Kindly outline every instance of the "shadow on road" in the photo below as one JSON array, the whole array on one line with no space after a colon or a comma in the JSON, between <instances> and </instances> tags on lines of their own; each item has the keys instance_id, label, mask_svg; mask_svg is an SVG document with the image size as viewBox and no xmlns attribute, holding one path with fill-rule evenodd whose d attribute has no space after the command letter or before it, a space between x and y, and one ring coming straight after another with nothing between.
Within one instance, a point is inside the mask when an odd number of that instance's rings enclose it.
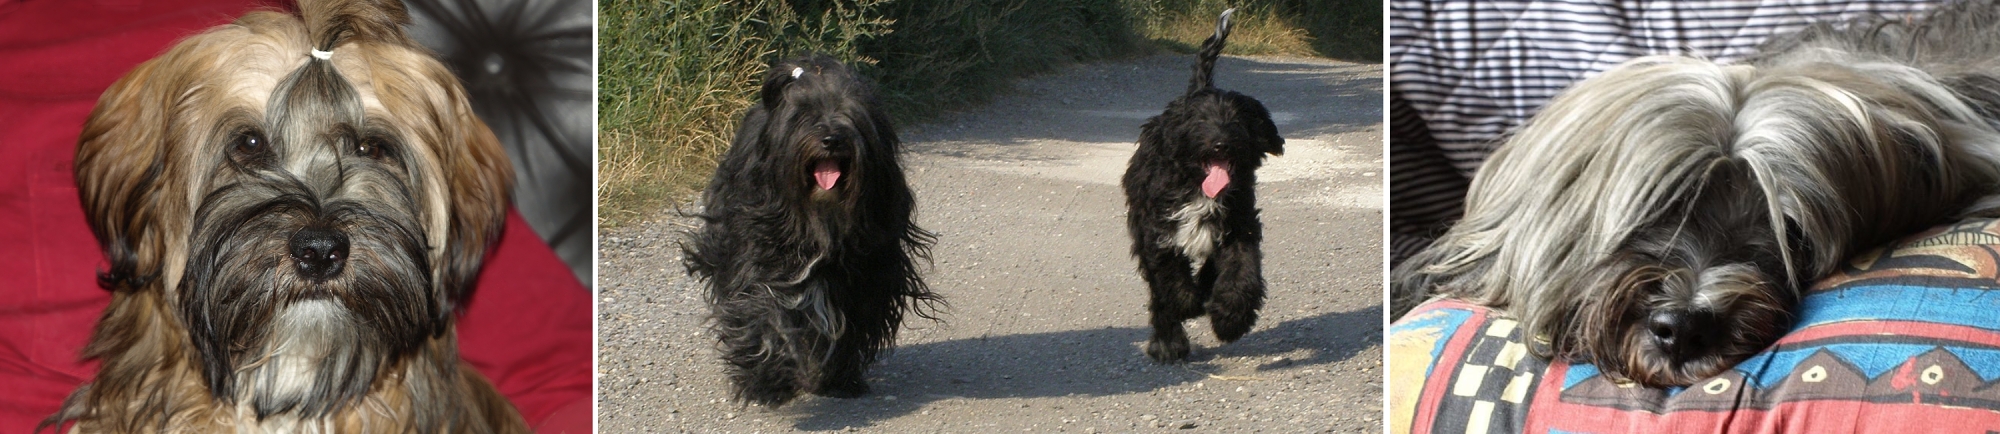
<instances>
[{"instance_id":1,"label":"shadow on road","mask_svg":"<svg viewBox=\"0 0 2000 434\"><path fill-rule=\"evenodd\" d=\"M872 426L876 421L907 415L937 401L956 398L990 399L1117 395L1150 392L1166 387L1209 380L1213 374L1216 382L1284 382L1289 378L1261 376L1264 371L1293 366L1329 364L1352 357L1360 351L1380 344L1381 310L1378 305L1350 312L1330 313L1287 321L1258 329L1234 343L1215 347L1205 331L1195 331L1197 348L1184 365L1156 365L1140 353L1137 346L1151 333L1146 327L1124 327L998 336L921 344L898 348L891 358L871 371L873 394L857 399L808 398L778 411L801 414L794 428L815 431ZM1263 359L1253 371L1219 374L1225 367L1216 364L1216 359L1236 357ZM1187 323L1192 327L1207 327L1204 319Z\"/></svg>"}]
</instances>

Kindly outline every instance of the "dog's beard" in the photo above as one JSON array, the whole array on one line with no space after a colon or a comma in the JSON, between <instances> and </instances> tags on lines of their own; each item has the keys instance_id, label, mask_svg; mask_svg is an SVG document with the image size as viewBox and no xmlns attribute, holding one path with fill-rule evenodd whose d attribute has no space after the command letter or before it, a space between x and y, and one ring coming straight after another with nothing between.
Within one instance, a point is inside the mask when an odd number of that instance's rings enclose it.
<instances>
[{"instance_id":1,"label":"dog's beard","mask_svg":"<svg viewBox=\"0 0 2000 434\"><path fill-rule=\"evenodd\" d=\"M208 195L197 211L188 272L180 286L179 311L188 326L213 395L250 404L259 418L292 411L309 418L337 411L369 393L377 374L442 332L446 320L441 295L432 292L422 232L408 223L416 221L409 198L396 186L363 181L366 175L354 178L334 200L319 201L298 182L258 180L226 186ZM322 280L304 275L289 252L293 235L308 227L344 233L351 245L341 270Z\"/></svg>"},{"instance_id":2,"label":"dog's beard","mask_svg":"<svg viewBox=\"0 0 2000 434\"><path fill-rule=\"evenodd\" d=\"M813 226L807 229L822 246L831 247L847 234L854 230L855 216L862 201L862 187L867 182L864 172L856 168L854 151L832 152L822 149L801 149L799 157L794 159L804 168L798 171L804 175L805 182L792 182L802 193L805 199L793 202L802 208L799 214L809 216L801 223Z\"/></svg>"},{"instance_id":3,"label":"dog's beard","mask_svg":"<svg viewBox=\"0 0 2000 434\"><path fill-rule=\"evenodd\" d=\"M800 255L805 260L849 248L868 248L874 246L848 246L858 241L883 241L879 240L857 240L855 234L865 234L877 228L862 227L867 205L886 196L873 181L866 158L879 157L870 153L876 145L862 141L871 139L872 134L864 134L858 126L873 123L867 113L822 112L831 109L843 108L844 103L837 101L813 101L808 98L796 97L805 101L789 101L774 112L776 117L792 120L772 125L784 130L770 132L772 141L779 144L780 160L788 162L778 180L783 194L792 196L785 206L796 207L788 215L805 217L793 219L794 233L808 238L791 244L815 253Z\"/></svg>"},{"instance_id":4,"label":"dog's beard","mask_svg":"<svg viewBox=\"0 0 2000 434\"><path fill-rule=\"evenodd\" d=\"M785 139L784 143L794 143L792 160L800 167L792 172L804 176L785 182L803 194L803 200L791 201L801 208L794 213L806 217L793 223L806 226L798 230L807 238L794 245L800 248L798 274L785 281L768 283L782 313L761 316L772 323L770 329L785 331L767 335L763 348L785 348L775 354L806 356L816 360L801 364L807 378L818 378L816 371L833 355L831 343L846 334L846 321L840 311L834 307L829 283L813 278L822 266L844 266L828 259L845 249L867 247L865 240L856 240L864 191L870 180L858 157L868 145L854 142L862 136L850 125L852 116L805 111L799 114L808 118L825 116L803 134ZM800 339L796 329L809 329L829 339Z\"/></svg>"},{"instance_id":5,"label":"dog's beard","mask_svg":"<svg viewBox=\"0 0 2000 434\"><path fill-rule=\"evenodd\" d=\"M235 374L238 384L253 384L258 386L241 389L244 393L235 398L240 401L248 400L261 418L311 402L310 398L329 394L324 386L353 385L356 377L372 377L370 362L377 359L371 346L344 342L363 336L349 311L338 303L322 299L308 299L284 306L269 327L267 349L260 359L247 364ZM304 413L313 413L316 409L304 409Z\"/></svg>"}]
</instances>

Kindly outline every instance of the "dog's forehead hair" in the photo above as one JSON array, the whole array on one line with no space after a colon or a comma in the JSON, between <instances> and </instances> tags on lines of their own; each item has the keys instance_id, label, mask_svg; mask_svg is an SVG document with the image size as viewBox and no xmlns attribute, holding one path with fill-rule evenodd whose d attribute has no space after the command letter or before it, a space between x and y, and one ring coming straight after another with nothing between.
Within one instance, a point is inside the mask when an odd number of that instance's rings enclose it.
<instances>
[{"instance_id":1,"label":"dog's forehead hair","mask_svg":"<svg viewBox=\"0 0 2000 434\"><path fill-rule=\"evenodd\" d=\"M314 168L337 168L338 149L357 139L365 120L358 93L328 60L310 60L292 72L274 89L266 106L265 123L269 129L266 133L274 146L281 151L289 170L297 176L316 177L329 171Z\"/></svg>"},{"instance_id":2,"label":"dog's forehead hair","mask_svg":"<svg viewBox=\"0 0 2000 434\"><path fill-rule=\"evenodd\" d=\"M793 99L798 103L792 112L797 122L820 125L847 127L852 128L857 121L851 118L852 113L865 112L865 108L862 107L851 98L837 91L828 89L817 89L810 92L805 92Z\"/></svg>"},{"instance_id":3,"label":"dog's forehead hair","mask_svg":"<svg viewBox=\"0 0 2000 434\"><path fill-rule=\"evenodd\" d=\"M791 83L784 92L789 121L797 126L823 126L839 128L863 134L874 134L867 119L854 119L856 115L867 116L866 97L856 90L863 86L844 74L815 71L812 75L807 75Z\"/></svg>"},{"instance_id":4,"label":"dog's forehead hair","mask_svg":"<svg viewBox=\"0 0 2000 434\"><path fill-rule=\"evenodd\" d=\"M375 92L372 74L373 61L364 56L402 54L380 52L392 48L374 44L343 44L332 49L337 54L330 60L317 60L308 54L312 47L298 23L286 17L260 13L244 18L234 27L197 36L200 44L214 47L204 69L214 72L213 77L187 89L191 93L213 88L230 103L263 116L258 122L273 145L292 154L303 152L316 155L287 155L287 169L302 169L313 165L296 157L322 159L338 155L337 141L362 132L368 117L391 118Z\"/></svg>"}]
</instances>

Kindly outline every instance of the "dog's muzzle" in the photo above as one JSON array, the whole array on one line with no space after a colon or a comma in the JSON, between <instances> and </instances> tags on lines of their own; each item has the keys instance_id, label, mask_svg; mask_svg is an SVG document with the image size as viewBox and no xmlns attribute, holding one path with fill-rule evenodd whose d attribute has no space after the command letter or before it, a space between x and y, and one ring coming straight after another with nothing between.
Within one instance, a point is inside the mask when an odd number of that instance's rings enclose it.
<instances>
[{"instance_id":1,"label":"dog's muzzle","mask_svg":"<svg viewBox=\"0 0 2000 434\"><path fill-rule=\"evenodd\" d=\"M1675 361L1684 361L1700 354L1702 350L1712 343L1716 343L1721 337L1711 335L1715 333L1715 325L1721 323L1722 319L1713 312L1698 310L1667 310L1654 313L1647 319L1646 326L1652 337L1655 346L1672 357Z\"/></svg>"},{"instance_id":2,"label":"dog's muzzle","mask_svg":"<svg viewBox=\"0 0 2000 434\"><path fill-rule=\"evenodd\" d=\"M296 231L289 240L289 251L299 275L314 282L322 282L339 275L343 269L349 253L349 238L344 234L337 230L309 226Z\"/></svg>"}]
</instances>

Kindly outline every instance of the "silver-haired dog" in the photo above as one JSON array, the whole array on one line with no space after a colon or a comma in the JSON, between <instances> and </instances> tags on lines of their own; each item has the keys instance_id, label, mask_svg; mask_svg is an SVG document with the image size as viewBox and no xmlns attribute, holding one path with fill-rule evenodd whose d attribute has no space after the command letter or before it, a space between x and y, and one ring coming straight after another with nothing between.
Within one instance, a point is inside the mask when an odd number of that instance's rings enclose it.
<instances>
[{"instance_id":1,"label":"silver-haired dog","mask_svg":"<svg viewBox=\"0 0 2000 434\"><path fill-rule=\"evenodd\" d=\"M1685 385L1719 373L1768 346L1790 327L1805 285L1836 270L1850 255L1943 222L1988 210L2000 181L2000 26L2000 4L1986 0L1949 5L1916 20L1866 19L1844 24L1821 24L1769 41L1753 59L1731 66L1687 57L1647 57L1628 62L1568 89L1504 143L1478 171L1469 189L1465 218L1431 246L1395 270L1394 316L1433 296L1458 297L1517 316L1538 355L1596 364L1608 375L1650 386Z\"/></svg>"}]
</instances>

